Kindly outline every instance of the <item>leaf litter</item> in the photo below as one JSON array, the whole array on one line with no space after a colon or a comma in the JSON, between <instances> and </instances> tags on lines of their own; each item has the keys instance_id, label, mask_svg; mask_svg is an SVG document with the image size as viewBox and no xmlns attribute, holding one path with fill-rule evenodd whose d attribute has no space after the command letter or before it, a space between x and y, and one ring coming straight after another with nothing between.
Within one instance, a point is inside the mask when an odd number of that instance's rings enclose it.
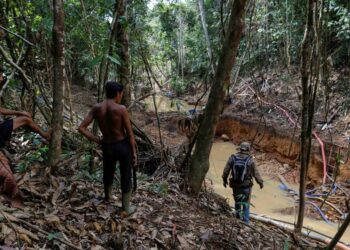
<instances>
[{"instance_id":1,"label":"leaf litter","mask_svg":"<svg viewBox=\"0 0 350 250\"><path fill-rule=\"evenodd\" d=\"M113 187L114 200L108 204L103 201L103 184L99 181L77 179L77 161L72 161L61 167L54 176L41 167L43 171L35 171L35 175L29 175L34 171L28 168L26 172L19 174L15 174L19 188L23 194L24 207L20 209L11 208L4 199L0 207L0 249L123 249L283 249L287 242L295 249L310 249L322 247L322 244L310 239L296 240L291 233L282 230L273 226L253 221L251 225L246 225L232 216L231 209L223 198L207 191L202 191L198 197L187 196L182 190L183 180L179 173L169 173L166 178L160 180L150 177L140 181L137 191L133 196L132 201L137 207L137 212L126 218L121 212L121 195L119 188Z\"/></svg>"}]
</instances>

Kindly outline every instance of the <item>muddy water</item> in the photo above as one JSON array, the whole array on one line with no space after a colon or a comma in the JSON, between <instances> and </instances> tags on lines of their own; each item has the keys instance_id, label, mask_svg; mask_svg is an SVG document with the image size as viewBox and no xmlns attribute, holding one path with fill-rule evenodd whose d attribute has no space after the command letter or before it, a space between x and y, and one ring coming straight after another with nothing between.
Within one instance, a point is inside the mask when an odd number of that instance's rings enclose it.
<instances>
[{"instance_id":1,"label":"muddy water","mask_svg":"<svg viewBox=\"0 0 350 250\"><path fill-rule=\"evenodd\" d=\"M190 105L188 104L184 101L176 98L170 99L169 97L158 95L156 95L155 100L156 105L158 113L159 112L165 112L176 111L185 112L189 110L190 109L194 108L194 105ZM151 111L155 110L152 96L151 96L145 99L146 106L147 105L146 109Z\"/></svg>"},{"instance_id":2,"label":"muddy water","mask_svg":"<svg viewBox=\"0 0 350 250\"><path fill-rule=\"evenodd\" d=\"M279 188L280 183L272 178L271 177L263 176L264 182L264 189L260 190L257 184L253 186L251 212L260 215L266 215L267 217L292 223L296 223L296 216L297 212L294 205L294 200L286 195L286 193ZM233 206L232 188L223 188L221 175L227 160L231 154L236 152L237 146L229 142L214 142L210 157L210 168L206 178L212 179L214 191L219 194L228 199L231 206ZM174 98L172 99L164 96L158 95L156 97L156 103L158 112L177 111L181 111L185 112L194 107L179 99ZM317 220L306 217L304 220L304 226L315 229L316 230L332 237L337 232L338 225L334 223L328 224L322 220ZM153 97L149 97L144 100L147 106L147 110L154 110ZM350 242L350 229L349 227L345 234L343 235L342 240L346 242ZM288 207L293 212L292 215L283 214L279 211ZM298 190L296 186L290 186L296 190ZM271 176L275 175L271 172Z\"/></svg>"},{"instance_id":3,"label":"muddy water","mask_svg":"<svg viewBox=\"0 0 350 250\"><path fill-rule=\"evenodd\" d=\"M288 198L285 192L279 188L279 182L265 176L264 178L264 187L262 191L256 183L253 187L251 203L252 203L251 212L254 213L267 216L274 219L286 221L292 223L296 223L296 212L291 215L283 214L279 212L281 209L290 208L293 212L294 204L292 198ZM229 142L215 142L210 155L210 168L206 178L212 179L214 191L228 199L231 206L233 206L232 188L224 188L222 184L222 180L221 176L227 160L232 153L236 152L237 146ZM328 224L322 220L317 220L305 217L304 226L315 229L316 230L332 237L336 233L338 226L336 223ZM343 234L342 240L346 242L350 242L350 230L349 227L344 235ZM298 187L292 187L296 190Z\"/></svg>"}]
</instances>

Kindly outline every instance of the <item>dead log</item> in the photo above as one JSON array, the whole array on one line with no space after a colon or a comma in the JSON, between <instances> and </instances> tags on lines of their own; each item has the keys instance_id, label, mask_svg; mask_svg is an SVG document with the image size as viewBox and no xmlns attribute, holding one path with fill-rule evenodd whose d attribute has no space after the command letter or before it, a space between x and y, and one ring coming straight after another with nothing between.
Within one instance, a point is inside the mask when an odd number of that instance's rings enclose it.
<instances>
[{"instance_id":1,"label":"dead log","mask_svg":"<svg viewBox=\"0 0 350 250\"><path fill-rule=\"evenodd\" d=\"M273 225L277 227L287 231L292 232L294 231L294 226L293 224L288 222L284 222L280 220L277 220L263 216L252 214L251 213L251 218L257 221ZM307 228L308 227L303 227L301 233L304 236L311 239L328 244L332 238L324 234L313 229ZM350 248L347 242L340 242L342 241L338 242L336 246L340 249L345 250L350 250Z\"/></svg>"}]
</instances>

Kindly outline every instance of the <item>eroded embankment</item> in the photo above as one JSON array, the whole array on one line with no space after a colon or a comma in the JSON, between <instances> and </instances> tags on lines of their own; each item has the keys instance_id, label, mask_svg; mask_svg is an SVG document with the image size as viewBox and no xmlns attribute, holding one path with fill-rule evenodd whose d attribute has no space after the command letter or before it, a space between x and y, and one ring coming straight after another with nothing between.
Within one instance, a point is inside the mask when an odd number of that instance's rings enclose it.
<instances>
[{"instance_id":1,"label":"eroded embankment","mask_svg":"<svg viewBox=\"0 0 350 250\"><path fill-rule=\"evenodd\" d=\"M265 152L273 154L277 160L295 167L300 166L299 156L300 152L300 144L297 137L293 137L293 133L297 134L299 131L294 132L292 127L289 131L280 131L272 127L265 126L263 122L258 123L247 121L239 117L232 115L225 114L220 117L220 119L216 129L216 134L219 135L225 134L237 144L244 140L248 140L253 142L254 147ZM328 142L324 142L327 161L327 171L332 174L335 163L335 158L339 155L342 162L339 167L340 173L337 180L345 180L350 178L350 161L347 160L347 148L341 147ZM322 181L323 173L323 165L320 145L315 141L313 141L311 158L309 167L308 176L310 179L317 182Z\"/></svg>"}]
</instances>

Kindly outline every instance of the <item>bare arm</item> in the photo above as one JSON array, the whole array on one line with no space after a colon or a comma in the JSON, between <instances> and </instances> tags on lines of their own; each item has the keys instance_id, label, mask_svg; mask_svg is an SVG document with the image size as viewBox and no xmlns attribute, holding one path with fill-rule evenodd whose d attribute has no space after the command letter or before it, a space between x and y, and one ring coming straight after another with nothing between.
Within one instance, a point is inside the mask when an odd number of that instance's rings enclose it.
<instances>
[{"instance_id":1,"label":"bare arm","mask_svg":"<svg viewBox=\"0 0 350 250\"><path fill-rule=\"evenodd\" d=\"M225 188L226 188L226 187L228 183L227 184L227 179L229 175L229 174L231 171L231 167L233 163L234 159L232 156L228 159L228 160L224 169L222 177L223 181L223 184Z\"/></svg>"},{"instance_id":2,"label":"bare arm","mask_svg":"<svg viewBox=\"0 0 350 250\"><path fill-rule=\"evenodd\" d=\"M135 166L137 162L137 155L136 146L135 137L132 128L130 120L129 115L125 107L123 107L123 116L124 126L128 137L130 141L131 149L132 147L132 153Z\"/></svg>"},{"instance_id":3,"label":"bare arm","mask_svg":"<svg viewBox=\"0 0 350 250\"><path fill-rule=\"evenodd\" d=\"M87 128L92 122L94 118L94 108L93 108L84 119L80 125L78 129L79 132L83 135L89 140L98 144L101 144L102 141L101 140L98 136L96 136L90 131Z\"/></svg>"},{"instance_id":4,"label":"bare arm","mask_svg":"<svg viewBox=\"0 0 350 250\"><path fill-rule=\"evenodd\" d=\"M231 166L233 162L233 157L231 156L228 160L224 169L222 177L224 181L226 180L227 182L227 179L231 170Z\"/></svg>"},{"instance_id":5,"label":"bare arm","mask_svg":"<svg viewBox=\"0 0 350 250\"><path fill-rule=\"evenodd\" d=\"M263 180L258 170L254 161L252 161L251 166L252 171L252 175L255 179L258 184L259 184L262 189L263 185Z\"/></svg>"},{"instance_id":6,"label":"bare arm","mask_svg":"<svg viewBox=\"0 0 350 250\"><path fill-rule=\"evenodd\" d=\"M22 111L19 111L11 110L0 107L0 114L4 115L8 115L25 116L31 117L30 113Z\"/></svg>"}]
</instances>

